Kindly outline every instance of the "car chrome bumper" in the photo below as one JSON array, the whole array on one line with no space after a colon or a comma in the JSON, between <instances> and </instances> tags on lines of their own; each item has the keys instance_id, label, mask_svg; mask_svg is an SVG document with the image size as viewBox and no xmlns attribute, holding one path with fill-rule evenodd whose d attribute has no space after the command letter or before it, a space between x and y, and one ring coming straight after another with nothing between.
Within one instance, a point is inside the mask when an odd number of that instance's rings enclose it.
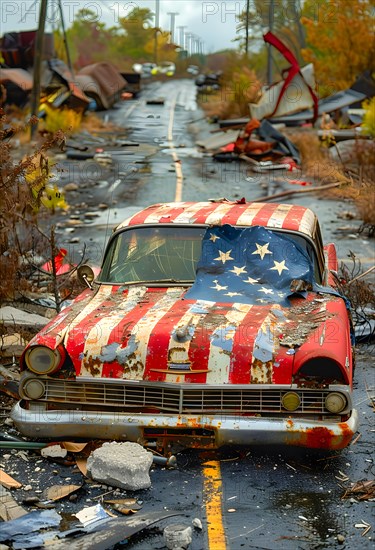
<instances>
[{"instance_id":1,"label":"car chrome bumper","mask_svg":"<svg viewBox=\"0 0 375 550\"><path fill-rule=\"evenodd\" d=\"M347 422L319 421L294 418L274 418L215 415L199 416L185 415L181 416L161 414L157 415L83 411L73 410L68 411L64 410L47 411L43 410L25 410L19 401L13 408L11 416L16 426L23 435L35 438L58 439L72 437L90 439L109 439L138 442L161 438L189 447L205 448L205 447L216 448L226 445L243 445L268 444L291 445L321 449L341 449L348 445L358 427L358 414L355 408Z\"/></svg>"}]
</instances>

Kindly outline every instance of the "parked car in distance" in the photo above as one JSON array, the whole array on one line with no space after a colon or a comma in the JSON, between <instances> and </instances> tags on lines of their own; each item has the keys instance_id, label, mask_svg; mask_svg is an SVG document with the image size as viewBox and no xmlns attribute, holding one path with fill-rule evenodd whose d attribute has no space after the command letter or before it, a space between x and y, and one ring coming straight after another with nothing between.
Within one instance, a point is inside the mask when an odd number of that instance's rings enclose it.
<instances>
[{"instance_id":1,"label":"parked car in distance","mask_svg":"<svg viewBox=\"0 0 375 550\"><path fill-rule=\"evenodd\" d=\"M196 65L189 65L187 69L187 72L192 75L195 76L197 76L199 73L199 67Z\"/></svg>"},{"instance_id":2,"label":"parked car in distance","mask_svg":"<svg viewBox=\"0 0 375 550\"><path fill-rule=\"evenodd\" d=\"M346 300L335 289L336 252L333 244L323 245L318 219L310 209L295 205L267 203L250 203L242 201L188 202L156 204L137 213L119 225L108 242L100 272L96 279L88 266L80 267L80 277L90 286L30 341L21 358L20 400L12 410L13 421L25 436L43 438L94 438L136 441L160 449L175 450L182 447L217 448L223 445L285 444L322 449L340 449L348 445L358 426L358 415L352 403L353 364L350 316Z\"/></svg>"},{"instance_id":3,"label":"parked car in distance","mask_svg":"<svg viewBox=\"0 0 375 550\"><path fill-rule=\"evenodd\" d=\"M148 62L142 64L141 73L142 76L151 76L157 65L154 63Z\"/></svg>"},{"instance_id":4,"label":"parked car in distance","mask_svg":"<svg viewBox=\"0 0 375 550\"><path fill-rule=\"evenodd\" d=\"M155 75L160 74L164 74L167 76L173 76L175 73L176 68L174 62L164 61L159 64L152 69L152 74Z\"/></svg>"}]
</instances>

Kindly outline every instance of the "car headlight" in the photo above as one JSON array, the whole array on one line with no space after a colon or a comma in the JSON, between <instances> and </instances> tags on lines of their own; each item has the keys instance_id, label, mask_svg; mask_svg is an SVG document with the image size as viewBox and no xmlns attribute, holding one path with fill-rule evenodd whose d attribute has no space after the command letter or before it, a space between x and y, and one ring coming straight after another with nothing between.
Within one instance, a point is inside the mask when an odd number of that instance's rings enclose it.
<instances>
[{"instance_id":1,"label":"car headlight","mask_svg":"<svg viewBox=\"0 0 375 550\"><path fill-rule=\"evenodd\" d=\"M35 346L26 350L25 357L25 361L28 368L33 372L39 374L50 374L57 371L61 367L65 357L65 353L62 348L53 350L45 346Z\"/></svg>"},{"instance_id":2,"label":"car headlight","mask_svg":"<svg viewBox=\"0 0 375 550\"><path fill-rule=\"evenodd\" d=\"M22 391L25 397L33 400L40 399L44 395L45 391L45 385L43 381L39 379L31 379L26 381L22 388Z\"/></svg>"},{"instance_id":3,"label":"car headlight","mask_svg":"<svg viewBox=\"0 0 375 550\"><path fill-rule=\"evenodd\" d=\"M300 405L301 401L299 394L295 392L286 392L282 397L282 404L285 409L289 411L293 411L297 410Z\"/></svg>"},{"instance_id":4,"label":"car headlight","mask_svg":"<svg viewBox=\"0 0 375 550\"><path fill-rule=\"evenodd\" d=\"M345 409L347 405L347 401L346 397L342 393L336 392L331 392L326 396L325 401L325 406L328 411L332 413L339 413Z\"/></svg>"}]
</instances>

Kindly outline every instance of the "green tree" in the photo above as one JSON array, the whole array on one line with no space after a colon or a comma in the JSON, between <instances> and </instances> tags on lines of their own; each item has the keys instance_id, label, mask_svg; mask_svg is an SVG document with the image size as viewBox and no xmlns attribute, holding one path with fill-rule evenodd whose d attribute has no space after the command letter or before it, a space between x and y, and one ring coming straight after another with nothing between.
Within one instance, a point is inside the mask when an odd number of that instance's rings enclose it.
<instances>
[{"instance_id":1,"label":"green tree","mask_svg":"<svg viewBox=\"0 0 375 550\"><path fill-rule=\"evenodd\" d=\"M96 13L88 9L80 9L77 13L72 25L67 31L67 37L70 49L70 53L74 66L78 69L84 66L100 61L108 60L108 46L112 37L112 31L106 28L105 24L98 21ZM58 42L60 45L61 38ZM61 46L58 48L61 50Z\"/></svg>"},{"instance_id":2,"label":"green tree","mask_svg":"<svg viewBox=\"0 0 375 550\"><path fill-rule=\"evenodd\" d=\"M149 43L154 40L155 30L151 25L153 18L153 14L150 9L136 7L130 12L128 16L119 19L119 26L114 29L115 37L112 47L116 54L131 58L135 61L141 61L150 59L150 54L146 46Z\"/></svg>"}]
</instances>

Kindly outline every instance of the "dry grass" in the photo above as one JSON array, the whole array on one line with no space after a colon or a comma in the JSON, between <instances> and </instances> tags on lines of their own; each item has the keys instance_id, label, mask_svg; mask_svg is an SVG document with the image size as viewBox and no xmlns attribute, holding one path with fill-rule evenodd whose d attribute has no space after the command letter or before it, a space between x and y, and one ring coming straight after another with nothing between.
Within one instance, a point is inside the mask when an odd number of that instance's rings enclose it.
<instances>
[{"instance_id":1,"label":"dry grass","mask_svg":"<svg viewBox=\"0 0 375 550\"><path fill-rule=\"evenodd\" d=\"M343 183L340 187L325 191L326 196L339 200L345 199L354 201L359 217L363 222L363 227L368 230L369 236L373 236L375 232L375 197L373 177L374 171L373 142L362 140L357 140L351 154L343 160L338 153L338 162L333 161L324 142L320 141L315 130L300 130L289 131L288 136L299 149L301 154L303 172L308 176L323 184L337 182Z\"/></svg>"},{"instance_id":2,"label":"dry grass","mask_svg":"<svg viewBox=\"0 0 375 550\"><path fill-rule=\"evenodd\" d=\"M321 184L339 182L350 185L351 181L343 171L342 166L331 159L327 148L323 146L317 135L315 130L311 129L306 130L300 129L287 132L288 137L298 148L301 154L302 170L306 175L314 179Z\"/></svg>"},{"instance_id":3,"label":"dry grass","mask_svg":"<svg viewBox=\"0 0 375 550\"><path fill-rule=\"evenodd\" d=\"M247 67L239 64L238 60L228 66L221 78L221 86L220 90L213 92L200 94L199 101L201 107L208 117L216 116L223 119L227 119L246 116L249 116L249 103L257 102L259 98L260 88L260 83L254 71Z\"/></svg>"},{"instance_id":4,"label":"dry grass","mask_svg":"<svg viewBox=\"0 0 375 550\"><path fill-rule=\"evenodd\" d=\"M82 121L80 129L86 131L90 133L111 132L124 131L124 129L118 126L111 122L107 122L94 113L86 113Z\"/></svg>"}]
</instances>

